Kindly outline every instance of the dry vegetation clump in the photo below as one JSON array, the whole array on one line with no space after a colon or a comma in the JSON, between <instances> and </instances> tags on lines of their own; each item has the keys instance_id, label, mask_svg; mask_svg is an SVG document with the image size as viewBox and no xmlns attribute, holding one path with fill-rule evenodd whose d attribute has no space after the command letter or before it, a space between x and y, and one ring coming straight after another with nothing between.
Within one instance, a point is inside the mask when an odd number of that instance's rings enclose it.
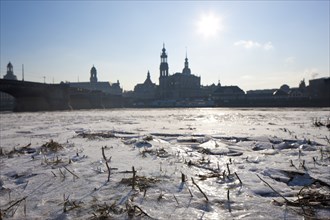
<instances>
[{"instance_id":1,"label":"dry vegetation clump","mask_svg":"<svg viewBox=\"0 0 330 220\"><path fill-rule=\"evenodd\" d=\"M42 145L40 150L41 150L42 153L57 152L63 149L63 146L62 145L58 143L53 141L54 140L51 140L45 144Z\"/></svg>"},{"instance_id":2,"label":"dry vegetation clump","mask_svg":"<svg viewBox=\"0 0 330 220\"><path fill-rule=\"evenodd\" d=\"M328 128L329 130L330 128L330 122L328 118L327 120L324 124L320 119L315 118L314 120L313 118L313 125L316 127L324 127L324 126Z\"/></svg>"},{"instance_id":3,"label":"dry vegetation clump","mask_svg":"<svg viewBox=\"0 0 330 220\"><path fill-rule=\"evenodd\" d=\"M297 195L297 199L294 201L292 201L285 199L285 201L281 202L274 200L275 204L281 206L285 204L289 207L292 207L292 211L293 210L298 214L305 217L307 219L318 219L317 213L322 210L330 210L330 192L328 186L327 188L323 188L315 189L313 185L309 185L311 186L305 186L301 189Z\"/></svg>"},{"instance_id":4,"label":"dry vegetation clump","mask_svg":"<svg viewBox=\"0 0 330 220\"><path fill-rule=\"evenodd\" d=\"M102 138L114 138L116 137L114 133L110 132L106 132L102 133L103 132L99 132L97 133L82 133L78 134L78 136L83 138L87 138L91 140L93 140L99 137Z\"/></svg>"},{"instance_id":5,"label":"dry vegetation clump","mask_svg":"<svg viewBox=\"0 0 330 220\"><path fill-rule=\"evenodd\" d=\"M152 141L153 139L154 138L150 135L148 135L144 137L143 140L146 141Z\"/></svg>"},{"instance_id":6,"label":"dry vegetation clump","mask_svg":"<svg viewBox=\"0 0 330 220\"><path fill-rule=\"evenodd\" d=\"M159 182L159 180L155 178L149 178L144 176L140 176L136 175L135 177L129 178L123 178L120 182L121 184L125 184L129 186L133 186L133 184L139 188L141 192L152 186L158 182ZM133 180L135 179L135 183L132 182L134 182Z\"/></svg>"},{"instance_id":7,"label":"dry vegetation clump","mask_svg":"<svg viewBox=\"0 0 330 220\"><path fill-rule=\"evenodd\" d=\"M108 203L100 204L96 204L92 206L92 208L94 211L92 212L93 216L91 219L94 220L101 220L114 219L114 216L112 215L118 215L122 214L127 211L123 208L117 205L116 202L114 202L110 205L106 204Z\"/></svg>"},{"instance_id":8,"label":"dry vegetation clump","mask_svg":"<svg viewBox=\"0 0 330 220\"><path fill-rule=\"evenodd\" d=\"M150 149L144 148L144 150L139 153L141 153L143 157L144 157L148 156L146 154L152 155L156 155L158 157L162 158L166 158L170 156L170 155L164 148L160 148L155 150L154 149Z\"/></svg>"},{"instance_id":9,"label":"dry vegetation clump","mask_svg":"<svg viewBox=\"0 0 330 220\"><path fill-rule=\"evenodd\" d=\"M7 152L1 148L0 149L0 157L5 156L9 157L10 158L14 157L14 155L27 154L31 154L36 152L36 149L35 148L31 148L31 143L30 143L25 146L18 148L14 147L11 151Z\"/></svg>"},{"instance_id":10,"label":"dry vegetation clump","mask_svg":"<svg viewBox=\"0 0 330 220\"><path fill-rule=\"evenodd\" d=\"M24 201L24 213L26 217L26 202L27 196L24 197L15 201L10 201L7 208L4 208L0 210L0 220L2 220L2 217L14 217L15 214L17 210Z\"/></svg>"},{"instance_id":11,"label":"dry vegetation clump","mask_svg":"<svg viewBox=\"0 0 330 220\"><path fill-rule=\"evenodd\" d=\"M323 190L317 189L313 189L315 188L308 186L310 187L305 187L301 189L297 196L298 196L298 199L299 203L305 206L320 207L330 209L330 191L328 187L326 191L324 187Z\"/></svg>"},{"instance_id":12,"label":"dry vegetation clump","mask_svg":"<svg viewBox=\"0 0 330 220\"><path fill-rule=\"evenodd\" d=\"M284 199L284 201L279 201L273 200L274 204L280 206L285 205L289 207L298 214L305 217L307 219L317 219L317 213L321 210L330 210L330 185L320 180L313 178L313 182L308 185L302 187L297 195L297 199L293 201L288 199L281 194L277 191L268 183L259 176L257 175L260 180L262 181L271 189L278 195ZM300 173L293 172L296 175L300 175ZM278 181L280 180L274 179ZM289 184L289 182L286 183Z\"/></svg>"}]
</instances>

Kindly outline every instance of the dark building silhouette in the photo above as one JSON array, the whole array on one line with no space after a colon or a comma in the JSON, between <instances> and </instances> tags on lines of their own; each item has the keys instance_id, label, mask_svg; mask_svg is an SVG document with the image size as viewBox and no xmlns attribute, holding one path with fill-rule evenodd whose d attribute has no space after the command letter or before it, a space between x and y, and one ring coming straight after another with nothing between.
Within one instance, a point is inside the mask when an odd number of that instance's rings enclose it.
<instances>
[{"instance_id":1,"label":"dark building silhouette","mask_svg":"<svg viewBox=\"0 0 330 220\"><path fill-rule=\"evenodd\" d=\"M215 102L219 104L228 103L241 101L245 99L245 93L242 89L237 86L221 86L220 82L219 82L217 87L219 87L213 92L213 96L212 97Z\"/></svg>"},{"instance_id":2,"label":"dark building silhouette","mask_svg":"<svg viewBox=\"0 0 330 220\"><path fill-rule=\"evenodd\" d=\"M187 56L186 56L182 73L178 72L172 75L169 75L169 66L167 62L167 56L165 46L163 45L161 56L159 84L159 98L164 100L169 99L177 99L175 100L190 98L197 98L201 96L201 92L200 77L193 75L190 70Z\"/></svg>"},{"instance_id":3,"label":"dark building silhouette","mask_svg":"<svg viewBox=\"0 0 330 220\"><path fill-rule=\"evenodd\" d=\"M97 83L97 72L95 66L94 68L94 64L92 68L91 67L90 76L91 74L90 78L90 82L93 83Z\"/></svg>"},{"instance_id":4,"label":"dark building silhouette","mask_svg":"<svg viewBox=\"0 0 330 220\"><path fill-rule=\"evenodd\" d=\"M117 83L101 82L98 81L97 76L97 71L95 67L93 66L90 71L90 82L71 82L69 83L71 87L79 88L94 91L100 91L105 93L106 94L118 95L122 95L122 88L120 88L120 84L118 80Z\"/></svg>"},{"instance_id":5,"label":"dark building silhouette","mask_svg":"<svg viewBox=\"0 0 330 220\"><path fill-rule=\"evenodd\" d=\"M152 100L156 98L157 86L156 84L151 81L150 77L150 73L148 70L146 81L145 79L144 83L138 84L134 87L134 96L136 99L145 100Z\"/></svg>"},{"instance_id":6,"label":"dark building silhouette","mask_svg":"<svg viewBox=\"0 0 330 220\"><path fill-rule=\"evenodd\" d=\"M168 90L169 90L168 85L168 76L169 66L167 62L167 56L166 51L164 43L163 46L162 53L160 57L161 58L160 69L159 86L159 94L161 99L164 99L169 97Z\"/></svg>"},{"instance_id":7,"label":"dark building silhouette","mask_svg":"<svg viewBox=\"0 0 330 220\"><path fill-rule=\"evenodd\" d=\"M13 66L10 61L7 66L7 71L6 76L5 74L3 78L5 79L12 80L17 80L17 78L14 74L13 70Z\"/></svg>"},{"instance_id":8,"label":"dark building silhouette","mask_svg":"<svg viewBox=\"0 0 330 220\"><path fill-rule=\"evenodd\" d=\"M0 110L11 110L14 108L15 100L12 96L6 93L2 92L0 92ZM3 79L10 80L17 80L16 74L15 76L13 70L13 66L10 61L7 65L7 68L6 75L4 75Z\"/></svg>"},{"instance_id":9,"label":"dark building silhouette","mask_svg":"<svg viewBox=\"0 0 330 220\"><path fill-rule=\"evenodd\" d=\"M309 79L309 84L308 88L307 88L311 98L318 99L322 99L330 103L330 77L326 77L328 78L321 78L310 80Z\"/></svg>"}]
</instances>

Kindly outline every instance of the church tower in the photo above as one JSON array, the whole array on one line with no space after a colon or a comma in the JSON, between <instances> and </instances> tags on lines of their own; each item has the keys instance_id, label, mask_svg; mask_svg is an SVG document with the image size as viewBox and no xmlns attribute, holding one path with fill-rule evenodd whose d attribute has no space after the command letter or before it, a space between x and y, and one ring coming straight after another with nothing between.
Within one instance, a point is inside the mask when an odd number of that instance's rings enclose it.
<instances>
[{"instance_id":1,"label":"church tower","mask_svg":"<svg viewBox=\"0 0 330 220\"><path fill-rule=\"evenodd\" d=\"M182 74L185 74L190 75L191 73L191 69L190 71L188 60L187 55L186 53L185 63L184 64L184 68L182 72Z\"/></svg>"},{"instance_id":2,"label":"church tower","mask_svg":"<svg viewBox=\"0 0 330 220\"><path fill-rule=\"evenodd\" d=\"M168 75L168 69L169 69L167 61L167 56L165 46L165 44L163 44L162 55L161 53L160 59L161 57L160 72L160 77L167 77Z\"/></svg>"},{"instance_id":3,"label":"church tower","mask_svg":"<svg viewBox=\"0 0 330 220\"><path fill-rule=\"evenodd\" d=\"M91 74L90 78L90 82L92 83L96 83L97 81L97 72L95 66L94 68L94 64L90 71L90 76Z\"/></svg>"},{"instance_id":4,"label":"church tower","mask_svg":"<svg viewBox=\"0 0 330 220\"><path fill-rule=\"evenodd\" d=\"M165 46L165 44L163 44L163 47L162 52L160 58L161 58L160 69L159 86L159 92L160 98L164 99L167 98L168 88L168 71L169 69L167 61L167 56Z\"/></svg>"},{"instance_id":5,"label":"church tower","mask_svg":"<svg viewBox=\"0 0 330 220\"><path fill-rule=\"evenodd\" d=\"M13 70L13 66L10 61L7 66L7 72L5 76L4 75L4 79L15 80L17 80L17 78L14 74Z\"/></svg>"}]
</instances>

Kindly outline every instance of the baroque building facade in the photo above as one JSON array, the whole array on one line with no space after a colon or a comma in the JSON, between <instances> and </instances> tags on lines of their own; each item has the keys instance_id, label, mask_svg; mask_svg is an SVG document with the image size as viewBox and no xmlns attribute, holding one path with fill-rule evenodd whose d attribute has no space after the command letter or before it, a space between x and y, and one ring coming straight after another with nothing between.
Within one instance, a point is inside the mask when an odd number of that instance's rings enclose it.
<instances>
[{"instance_id":1,"label":"baroque building facade","mask_svg":"<svg viewBox=\"0 0 330 220\"><path fill-rule=\"evenodd\" d=\"M172 75L169 75L169 66L167 60L168 57L166 52L165 45L163 45L162 52L160 56L161 60L160 66L159 87L159 98L163 100L175 99L176 100L184 99L199 98L201 95L201 85L200 81L201 81L200 77L193 75L190 70L187 55L186 56L182 73L178 72Z\"/></svg>"},{"instance_id":2,"label":"baroque building facade","mask_svg":"<svg viewBox=\"0 0 330 220\"><path fill-rule=\"evenodd\" d=\"M152 100L156 98L157 86L156 84L152 82L150 77L150 73L148 70L146 81L145 79L144 83L138 84L134 87L134 97L141 100Z\"/></svg>"},{"instance_id":3,"label":"baroque building facade","mask_svg":"<svg viewBox=\"0 0 330 220\"><path fill-rule=\"evenodd\" d=\"M95 67L93 66L90 71L90 82L71 82L69 83L71 87L79 88L89 90L100 91L106 94L117 95L122 95L122 89L120 86L120 84L118 80L117 83L102 82L98 81L97 75L97 71Z\"/></svg>"}]
</instances>

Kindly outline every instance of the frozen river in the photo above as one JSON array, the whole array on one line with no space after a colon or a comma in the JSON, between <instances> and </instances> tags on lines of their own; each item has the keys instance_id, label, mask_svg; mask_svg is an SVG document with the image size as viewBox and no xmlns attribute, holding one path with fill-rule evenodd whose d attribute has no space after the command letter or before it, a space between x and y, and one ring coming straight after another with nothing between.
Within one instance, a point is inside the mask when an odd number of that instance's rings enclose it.
<instances>
[{"instance_id":1,"label":"frozen river","mask_svg":"<svg viewBox=\"0 0 330 220\"><path fill-rule=\"evenodd\" d=\"M316 129L313 125L314 120L320 120L325 123L330 121L330 108L318 109L309 108L305 109L275 108L265 109L234 109L212 108L180 108L176 109L125 109L103 110L45 112L29 113L1 113L1 143L2 147L11 147L20 144L43 140L49 140L50 138L64 140L68 139L78 131L115 131L128 132L141 135L154 133L167 134L189 135L193 134L221 136L228 137L232 136L237 137L278 136L282 138L290 138L308 139L326 143L325 136L329 134L327 130L322 128Z\"/></svg>"},{"instance_id":2,"label":"frozen river","mask_svg":"<svg viewBox=\"0 0 330 220\"><path fill-rule=\"evenodd\" d=\"M20 113L2 112L0 116L1 127L0 140L1 153L0 160L1 167L0 178L0 209L4 217L35 219L91 219L104 216L119 219L126 219L133 215L138 218L173 219L265 219L299 219L303 217L329 217L330 202L320 205L312 205L321 201L303 200L304 195L319 195L315 200L330 199L330 153L329 146L330 132L326 125L330 125L330 108L324 108L269 108L265 109L189 108L178 108L174 109L119 109ZM100 149L106 146L105 154L112 169L110 180L107 183L107 167ZM132 190L132 165L137 171L136 187ZM46 149L54 143L59 144L60 148ZM188 178L182 183L182 173Z\"/></svg>"}]
</instances>

